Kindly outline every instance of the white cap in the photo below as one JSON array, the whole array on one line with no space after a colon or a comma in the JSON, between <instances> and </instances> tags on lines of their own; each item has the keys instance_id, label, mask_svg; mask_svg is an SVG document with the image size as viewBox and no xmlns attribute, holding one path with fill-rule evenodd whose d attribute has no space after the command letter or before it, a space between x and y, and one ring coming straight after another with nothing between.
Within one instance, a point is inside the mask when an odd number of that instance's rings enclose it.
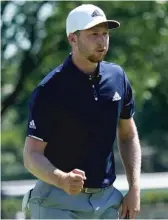
<instances>
[{"instance_id":1,"label":"white cap","mask_svg":"<svg viewBox=\"0 0 168 220\"><path fill-rule=\"evenodd\" d=\"M79 30L85 30L93 27L101 23L107 22L108 23L108 27L109 29L113 29L119 27L120 25L121 24L117 21L113 20L107 20L107 19L104 12L98 7L94 5L90 4L82 4L82 5L77 7L70 12L67 18L66 23L66 32L68 37L70 33L73 33Z\"/></svg>"}]
</instances>

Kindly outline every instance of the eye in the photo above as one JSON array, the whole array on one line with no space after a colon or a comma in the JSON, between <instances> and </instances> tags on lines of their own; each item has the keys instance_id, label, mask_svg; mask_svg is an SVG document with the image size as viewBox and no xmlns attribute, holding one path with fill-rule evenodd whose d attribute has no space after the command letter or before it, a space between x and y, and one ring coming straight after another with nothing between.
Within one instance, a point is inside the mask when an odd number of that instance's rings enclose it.
<instances>
[{"instance_id":1,"label":"eye","mask_svg":"<svg viewBox=\"0 0 168 220\"><path fill-rule=\"evenodd\" d=\"M106 36L109 34L108 32L104 32L103 35Z\"/></svg>"},{"instance_id":2,"label":"eye","mask_svg":"<svg viewBox=\"0 0 168 220\"><path fill-rule=\"evenodd\" d=\"M99 33L93 32L92 35L97 36L98 34Z\"/></svg>"}]
</instances>

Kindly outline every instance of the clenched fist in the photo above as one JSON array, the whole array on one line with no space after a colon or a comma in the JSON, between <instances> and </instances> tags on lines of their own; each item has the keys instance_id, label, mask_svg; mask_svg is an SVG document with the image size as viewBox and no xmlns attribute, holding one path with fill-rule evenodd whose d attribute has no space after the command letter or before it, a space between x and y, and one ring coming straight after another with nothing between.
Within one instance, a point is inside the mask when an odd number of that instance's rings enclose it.
<instances>
[{"instance_id":1,"label":"clenched fist","mask_svg":"<svg viewBox=\"0 0 168 220\"><path fill-rule=\"evenodd\" d=\"M82 189L84 184L84 180L86 180L85 172L81 170L77 169L75 169L68 173L65 173L62 177L60 181L61 188L66 192L71 195L75 195L80 193Z\"/></svg>"}]
</instances>

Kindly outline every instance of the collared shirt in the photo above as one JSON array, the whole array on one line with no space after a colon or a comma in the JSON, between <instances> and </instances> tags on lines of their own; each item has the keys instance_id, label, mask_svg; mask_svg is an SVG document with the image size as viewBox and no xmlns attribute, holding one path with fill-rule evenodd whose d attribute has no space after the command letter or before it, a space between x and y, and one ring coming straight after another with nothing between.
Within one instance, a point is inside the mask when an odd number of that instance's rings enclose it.
<instances>
[{"instance_id":1,"label":"collared shirt","mask_svg":"<svg viewBox=\"0 0 168 220\"><path fill-rule=\"evenodd\" d=\"M108 186L113 183L116 177L115 172L115 167L113 150L113 146L116 136L117 125L120 119L128 119L132 117L134 113L134 101L130 84L124 70L119 66L115 64L102 61L99 64L97 70L97 76L91 77L81 71L73 64L71 55L70 54L64 62L45 77L33 92L30 101L30 107L27 134L28 135L48 143L47 144L44 154L53 165L65 172L69 172L75 168L84 170L87 178L84 187L99 188Z\"/></svg>"}]
</instances>

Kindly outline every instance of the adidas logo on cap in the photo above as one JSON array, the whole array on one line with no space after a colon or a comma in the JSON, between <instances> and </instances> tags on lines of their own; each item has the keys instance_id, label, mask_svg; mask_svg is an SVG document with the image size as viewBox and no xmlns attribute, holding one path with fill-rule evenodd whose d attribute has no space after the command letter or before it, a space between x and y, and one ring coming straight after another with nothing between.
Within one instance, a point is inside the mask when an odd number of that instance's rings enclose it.
<instances>
[{"instance_id":1,"label":"adidas logo on cap","mask_svg":"<svg viewBox=\"0 0 168 220\"><path fill-rule=\"evenodd\" d=\"M104 16L97 10L95 10L92 14L91 16L93 17L100 16Z\"/></svg>"}]
</instances>

